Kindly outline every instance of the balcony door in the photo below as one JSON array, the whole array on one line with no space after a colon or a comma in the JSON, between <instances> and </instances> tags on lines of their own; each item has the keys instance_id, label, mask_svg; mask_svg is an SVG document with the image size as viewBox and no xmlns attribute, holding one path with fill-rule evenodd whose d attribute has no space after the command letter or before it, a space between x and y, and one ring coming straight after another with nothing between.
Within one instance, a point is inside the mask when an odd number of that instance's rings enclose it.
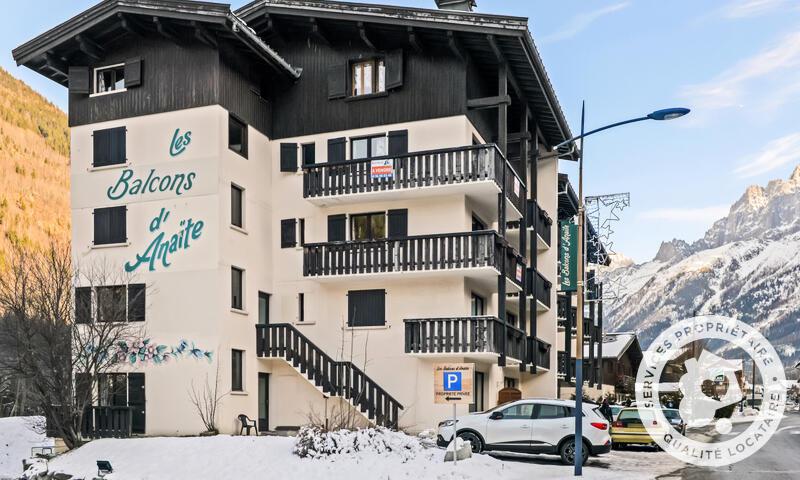
<instances>
[{"instance_id":1,"label":"balcony door","mask_svg":"<svg viewBox=\"0 0 800 480\"><path fill-rule=\"evenodd\" d=\"M258 430L261 432L265 432L269 430L269 373L258 373Z\"/></svg>"},{"instance_id":2,"label":"balcony door","mask_svg":"<svg viewBox=\"0 0 800 480\"><path fill-rule=\"evenodd\" d=\"M268 325L270 322L269 317L270 294L262 292L258 292L258 323L261 325Z\"/></svg>"}]
</instances>

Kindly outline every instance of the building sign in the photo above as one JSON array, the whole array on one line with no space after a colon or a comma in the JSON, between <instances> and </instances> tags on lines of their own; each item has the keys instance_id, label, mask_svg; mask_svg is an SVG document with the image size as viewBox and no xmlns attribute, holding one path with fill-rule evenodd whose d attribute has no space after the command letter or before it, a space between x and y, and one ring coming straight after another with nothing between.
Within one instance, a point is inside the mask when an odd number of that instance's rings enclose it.
<instances>
[{"instance_id":1,"label":"building sign","mask_svg":"<svg viewBox=\"0 0 800 480\"><path fill-rule=\"evenodd\" d=\"M114 200L122 199L126 195L132 196L160 192L173 192L179 196L193 187L193 183L196 177L196 172L178 173L169 175L157 175L155 169L150 169L148 176L144 178L136 178L132 169L124 169L116 183L108 188L106 193L109 199Z\"/></svg>"},{"instance_id":2,"label":"building sign","mask_svg":"<svg viewBox=\"0 0 800 480\"><path fill-rule=\"evenodd\" d=\"M515 176L514 178L513 185L513 192L515 196L519 197L521 193L521 183L519 179Z\"/></svg>"},{"instance_id":3,"label":"building sign","mask_svg":"<svg viewBox=\"0 0 800 480\"><path fill-rule=\"evenodd\" d=\"M371 162L370 169L371 179L381 179L385 178L390 179L394 177L393 159L386 159L384 160L372 160Z\"/></svg>"},{"instance_id":4,"label":"building sign","mask_svg":"<svg viewBox=\"0 0 800 480\"><path fill-rule=\"evenodd\" d=\"M169 150L170 156L174 157L179 155L184 152L191 141L191 131L187 131L181 135L179 128L175 130L170 146Z\"/></svg>"},{"instance_id":5,"label":"building sign","mask_svg":"<svg viewBox=\"0 0 800 480\"><path fill-rule=\"evenodd\" d=\"M435 364L433 369L434 371L434 398L435 404L469 404L474 403L473 392L474 364L470 363L453 363L451 364Z\"/></svg>"},{"instance_id":6,"label":"building sign","mask_svg":"<svg viewBox=\"0 0 800 480\"><path fill-rule=\"evenodd\" d=\"M522 265L518 264L517 264L516 268L515 277L517 281L522 282L523 280L523 269Z\"/></svg>"},{"instance_id":7,"label":"building sign","mask_svg":"<svg viewBox=\"0 0 800 480\"><path fill-rule=\"evenodd\" d=\"M560 291L577 291L577 268L578 254L577 250L578 232L577 226L571 222L559 222L559 233L560 237L559 246L559 265Z\"/></svg>"},{"instance_id":8,"label":"building sign","mask_svg":"<svg viewBox=\"0 0 800 480\"><path fill-rule=\"evenodd\" d=\"M143 265L147 265L149 271L155 271L157 266L168 268L171 264L170 257L179 251L188 249L202 234L204 222L200 220L194 221L190 218L179 221L180 230L167 238L164 231L160 231L147 247L142 254L137 254L135 262L127 262L124 266L126 272L133 272ZM162 208L158 216L151 221L149 228L150 233L159 232L169 218L170 211Z\"/></svg>"}]
</instances>

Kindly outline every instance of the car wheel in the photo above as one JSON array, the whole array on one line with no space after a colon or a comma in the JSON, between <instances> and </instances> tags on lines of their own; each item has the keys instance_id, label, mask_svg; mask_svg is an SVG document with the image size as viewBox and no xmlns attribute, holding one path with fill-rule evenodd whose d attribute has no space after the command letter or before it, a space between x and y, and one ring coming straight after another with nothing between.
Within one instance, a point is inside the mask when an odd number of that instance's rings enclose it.
<instances>
[{"instance_id":1,"label":"car wheel","mask_svg":"<svg viewBox=\"0 0 800 480\"><path fill-rule=\"evenodd\" d=\"M479 436L474 433L470 432L463 432L458 434L458 437L465 441L469 441L471 443L472 453L480 453L483 449L483 444Z\"/></svg>"},{"instance_id":2,"label":"car wheel","mask_svg":"<svg viewBox=\"0 0 800 480\"><path fill-rule=\"evenodd\" d=\"M563 442L559 450L559 454L563 463L569 465L573 465L575 460L575 442L573 437L567 441ZM584 441L582 448L582 465L587 462L589 455L589 448Z\"/></svg>"}]
</instances>

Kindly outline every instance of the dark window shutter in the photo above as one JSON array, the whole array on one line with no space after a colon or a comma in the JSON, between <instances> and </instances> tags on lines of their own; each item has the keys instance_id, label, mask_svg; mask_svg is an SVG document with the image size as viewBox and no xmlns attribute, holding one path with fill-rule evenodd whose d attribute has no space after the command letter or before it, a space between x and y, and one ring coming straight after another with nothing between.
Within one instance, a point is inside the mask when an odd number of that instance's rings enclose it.
<instances>
[{"instance_id":1,"label":"dark window shutter","mask_svg":"<svg viewBox=\"0 0 800 480\"><path fill-rule=\"evenodd\" d=\"M94 245L110 243L110 236L111 238L110 229L110 213L109 209L95 209L93 213L94 217Z\"/></svg>"},{"instance_id":2,"label":"dark window shutter","mask_svg":"<svg viewBox=\"0 0 800 480\"><path fill-rule=\"evenodd\" d=\"M404 237L408 236L408 209L405 209L388 210L388 237L391 239Z\"/></svg>"},{"instance_id":3,"label":"dark window shutter","mask_svg":"<svg viewBox=\"0 0 800 480\"><path fill-rule=\"evenodd\" d=\"M346 215L341 214L339 215L332 215L328 216L328 242L342 242L346 240Z\"/></svg>"},{"instance_id":4,"label":"dark window shutter","mask_svg":"<svg viewBox=\"0 0 800 480\"><path fill-rule=\"evenodd\" d=\"M109 243L122 243L127 241L126 226L126 211L127 209L124 205L119 207L112 207L111 210L110 222L111 242Z\"/></svg>"},{"instance_id":5,"label":"dark window shutter","mask_svg":"<svg viewBox=\"0 0 800 480\"><path fill-rule=\"evenodd\" d=\"M388 155L393 156L402 155L408 153L408 130L400 130L398 131L390 131L388 134Z\"/></svg>"},{"instance_id":6,"label":"dark window shutter","mask_svg":"<svg viewBox=\"0 0 800 480\"><path fill-rule=\"evenodd\" d=\"M146 402L145 387L145 374L140 372L133 372L128 374L128 406L131 407L131 432L135 434L145 434L145 406Z\"/></svg>"},{"instance_id":7,"label":"dark window shutter","mask_svg":"<svg viewBox=\"0 0 800 480\"><path fill-rule=\"evenodd\" d=\"M280 172L296 172L298 167L297 162L297 143L280 143Z\"/></svg>"},{"instance_id":8,"label":"dark window shutter","mask_svg":"<svg viewBox=\"0 0 800 480\"><path fill-rule=\"evenodd\" d=\"M121 164L126 162L126 127L118 127L111 129L110 137L110 152L111 164Z\"/></svg>"},{"instance_id":9,"label":"dark window shutter","mask_svg":"<svg viewBox=\"0 0 800 480\"><path fill-rule=\"evenodd\" d=\"M296 219L285 219L281 221L281 248L292 248L297 245L296 236Z\"/></svg>"},{"instance_id":10,"label":"dark window shutter","mask_svg":"<svg viewBox=\"0 0 800 480\"><path fill-rule=\"evenodd\" d=\"M141 57L132 58L125 61L124 74L125 79L124 80L125 88L131 88L140 86L142 83L142 65L143 63Z\"/></svg>"},{"instance_id":11,"label":"dark window shutter","mask_svg":"<svg viewBox=\"0 0 800 480\"><path fill-rule=\"evenodd\" d=\"M97 130L93 132L93 166L98 167L118 164L122 164L126 162L126 127L114 127L116 128Z\"/></svg>"},{"instance_id":12,"label":"dark window shutter","mask_svg":"<svg viewBox=\"0 0 800 480\"><path fill-rule=\"evenodd\" d=\"M340 138L328 139L328 163L338 163L346 161L346 138L342 137Z\"/></svg>"},{"instance_id":13,"label":"dark window shutter","mask_svg":"<svg viewBox=\"0 0 800 480\"><path fill-rule=\"evenodd\" d=\"M77 287L75 290L75 323L80 324L86 324L91 323L92 317L92 310L91 299L92 291L91 287Z\"/></svg>"},{"instance_id":14,"label":"dark window shutter","mask_svg":"<svg viewBox=\"0 0 800 480\"><path fill-rule=\"evenodd\" d=\"M91 80L89 67L69 67L68 72L68 87L69 93L78 94L89 94L91 91Z\"/></svg>"},{"instance_id":15,"label":"dark window shutter","mask_svg":"<svg viewBox=\"0 0 800 480\"><path fill-rule=\"evenodd\" d=\"M302 145L302 159L303 165L315 165L315 143L311 143Z\"/></svg>"},{"instance_id":16,"label":"dark window shutter","mask_svg":"<svg viewBox=\"0 0 800 480\"><path fill-rule=\"evenodd\" d=\"M328 67L328 99L336 99L345 97L347 90L347 64L335 64Z\"/></svg>"},{"instance_id":17,"label":"dark window shutter","mask_svg":"<svg viewBox=\"0 0 800 480\"><path fill-rule=\"evenodd\" d=\"M385 325L385 301L386 291L382 290L370 290L348 291L348 325L357 327L360 326L381 326Z\"/></svg>"},{"instance_id":18,"label":"dark window shutter","mask_svg":"<svg viewBox=\"0 0 800 480\"><path fill-rule=\"evenodd\" d=\"M145 321L146 293L146 288L145 284L128 284L128 321L132 322Z\"/></svg>"},{"instance_id":19,"label":"dark window shutter","mask_svg":"<svg viewBox=\"0 0 800 480\"><path fill-rule=\"evenodd\" d=\"M386 55L386 74L385 83L387 90L394 89L403 86L403 53L402 48L391 52Z\"/></svg>"}]
</instances>

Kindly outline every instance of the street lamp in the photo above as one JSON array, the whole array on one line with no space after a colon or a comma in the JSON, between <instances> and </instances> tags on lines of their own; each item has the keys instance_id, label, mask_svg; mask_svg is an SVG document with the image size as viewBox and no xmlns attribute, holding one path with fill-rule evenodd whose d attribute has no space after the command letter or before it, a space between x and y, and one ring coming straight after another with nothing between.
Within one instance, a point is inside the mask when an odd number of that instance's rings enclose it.
<instances>
[{"instance_id":1,"label":"street lamp","mask_svg":"<svg viewBox=\"0 0 800 480\"><path fill-rule=\"evenodd\" d=\"M577 311L580 317L576 323L576 355L575 370L576 395L575 422L574 463L574 474L578 476L582 475L582 459L583 455L582 428L583 367L582 363L583 357L584 286L585 282L584 262L585 212L583 192L583 172L584 138L590 135L619 126L647 120L670 120L684 116L691 111L687 108L670 108L657 110L647 115L607 125L584 133L585 119L585 102L583 102L581 117L581 134L564 141L554 147L557 152L559 148L575 143L580 138L580 145L578 163L578 243L577 248L580 253L577 271Z\"/></svg>"}]
</instances>

